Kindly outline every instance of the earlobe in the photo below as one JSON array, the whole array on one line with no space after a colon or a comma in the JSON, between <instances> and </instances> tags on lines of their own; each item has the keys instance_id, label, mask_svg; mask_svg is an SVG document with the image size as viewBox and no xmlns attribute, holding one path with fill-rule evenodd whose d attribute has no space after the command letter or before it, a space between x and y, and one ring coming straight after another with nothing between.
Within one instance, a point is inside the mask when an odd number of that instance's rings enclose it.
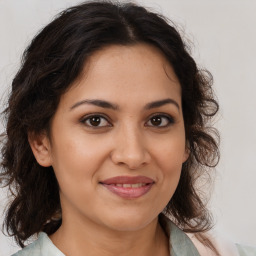
<instances>
[{"instance_id":1,"label":"earlobe","mask_svg":"<svg viewBox=\"0 0 256 256\"><path fill-rule=\"evenodd\" d=\"M183 163L185 163L189 157L190 153L190 151L188 147L186 146L183 158Z\"/></svg>"},{"instance_id":2,"label":"earlobe","mask_svg":"<svg viewBox=\"0 0 256 256\"><path fill-rule=\"evenodd\" d=\"M46 133L34 134L36 133L29 132L28 135L28 139L30 146L38 164L44 167L48 167L52 165L51 156L51 151L50 142L48 136L47 137Z\"/></svg>"}]
</instances>

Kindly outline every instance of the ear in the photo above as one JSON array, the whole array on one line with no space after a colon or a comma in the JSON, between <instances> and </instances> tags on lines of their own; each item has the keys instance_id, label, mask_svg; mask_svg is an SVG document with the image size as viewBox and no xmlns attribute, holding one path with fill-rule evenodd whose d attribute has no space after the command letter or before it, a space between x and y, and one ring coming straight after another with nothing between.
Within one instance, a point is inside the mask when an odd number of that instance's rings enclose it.
<instances>
[{"instance_id":1,"label":"ear","mask_svg":"<svg viewBox=\"0 0 256 256\"><path fill-rule=\"evenodd\" d=\"M29 132L28 135L28 140L33 153L39 165L40 165L44 167L48 167L52 165L51 154L51 147L49 139L45 131L39 134L36 134L32 132Z\"/></svg>"},{"instance_id":2,"label":"ear","mask_svg":"<svg viewBox=\"0 0 256 256\"><path fill-rule=\"evenodd\" d=\"M186 162L189 157L190 153L189 145L187 141L185 148L183 158L183 163Z\"/></svg>"}]
</instances>

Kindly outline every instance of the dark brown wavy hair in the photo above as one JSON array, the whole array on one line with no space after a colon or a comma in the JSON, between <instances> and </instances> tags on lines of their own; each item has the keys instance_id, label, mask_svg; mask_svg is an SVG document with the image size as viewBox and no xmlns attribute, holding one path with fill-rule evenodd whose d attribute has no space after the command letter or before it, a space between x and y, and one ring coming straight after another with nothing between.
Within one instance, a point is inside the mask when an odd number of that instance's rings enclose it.
<instances>
[{"instance_id":1,"label":"dark brown wavy hair","mask_svg":"<svg viewBox=\"0 0 256 256\"><path fill-rule=\"evenodd\" d=\"M199 69L190 53L189 47L184 41L173 23L162 16L132 3L121 3L106 1L90 1L70 8L62 12L49 24L38 33L24 52L21 67L12 82L12 90L9 98L8 105L3 114L6 119L6 133L2 135L2 144L1 148L2 156L0 177L4 185L8 186L13 198L6 212L5 226L9 235L14 236L17 242L23 247L26 240L34 234L43 231L49 235L55 232L61 225L61 212L58 183L52 167L42 167L36 162L28 141L28 131L38 134L44 131L50 131L50 122L56 111L60 98L63 94L79 76L88 58L98 50L111 45L134 45L140 43L150 44L161 50L173 68L178 78L182 88L182 106L184 118L187 146L190 152L189 158L183 165L179 184L173 196L165 209L164 214L168 216L181 228L187 232L201 233L211 228L212 221L206 207L206 201L197 185L198 178L202 177L210 172L210 167L214 167L217 163L219 158L218 143L218 134L211 126L211 121L218 110L218 105L214 97L212 87L212 77L209 72Z\"/></svg>"}]
</instances>

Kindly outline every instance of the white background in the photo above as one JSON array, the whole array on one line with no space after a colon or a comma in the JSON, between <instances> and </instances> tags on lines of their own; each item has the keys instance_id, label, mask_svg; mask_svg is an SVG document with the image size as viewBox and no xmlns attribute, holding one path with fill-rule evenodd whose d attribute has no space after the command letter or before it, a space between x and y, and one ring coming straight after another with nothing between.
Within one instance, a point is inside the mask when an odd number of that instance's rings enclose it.
<instances>
[{"instance_id":1,"label":"white background","mask_svg":"<svg viewBox=\"0 0 256 256\"><path fill-rule=\"evenodd\" d=\"M216 220L216 231L235 242L246 244L256 245L256 236L254 230L256 230L256 130L256 14L256 1L250 0L145 0L140 2L166 15L180 25L185 34L194 44L193 55L201 66L210 70L214 77L214 86L220 103L221 109L217 124L221 134L221 161L217 169L215 188L210 205ZM72 0L0 0L0 110L3 110L3 105L6 99L12 78L19 66L20 57L23 51L36 32L50 21L55 14L67 7L80 1ZM12 240L6 238L0 233L0 256L6 256L17 250L13 245ZM0 191L0 216L3 211L5 202L4 197L4 191Z\"/></svg>"}]
</instances>

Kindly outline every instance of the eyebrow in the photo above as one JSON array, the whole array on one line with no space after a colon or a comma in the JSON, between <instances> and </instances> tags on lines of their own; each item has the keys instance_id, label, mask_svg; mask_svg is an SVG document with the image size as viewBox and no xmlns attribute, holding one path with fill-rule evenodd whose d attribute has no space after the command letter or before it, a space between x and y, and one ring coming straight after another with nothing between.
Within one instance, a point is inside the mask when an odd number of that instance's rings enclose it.
<instances>
[{"instance_id":1,"label":"eyebrow","mask_svg":"<svg viewBox=\"0 0 256 256\"><path fill-rule=\"evenodd\" d=\"M102 108L106 108L116 110L120 109L119 108L118 106L109 102L103 100L99 100L97 99L93 100L85 99L87 100L83 100L78 102L73 105L70 109L71 110L81 105L85 104L94 105Z\"/></svg>"},{"instance_id":2,"label":"eyebrow","mask_svg":"<svg viewBox=\"0 0 256 256\"><path fill-rule=\"evenodd\" d=\"M71 110L81 105L86 104L97 106L103 108L111 109L115 110L119 110L119 109L118 105L114 104L104 100L95 99L89 100L90 99L85 99L74 104L70 109ZM145 105L144 109L147 110L160 107L167 104L172 104L176 106L178 110L180 110L180 106L179 105L175 100L168 98L166 99L160 100L151 102Z\"/></svg>"},{"instance_id":3,"label":"eyebrow","mask_svg":"<svg viewBox=\"0 0 256 256\"><path fill-rule=\"evenodd\" d=\"M180 110L180 106L179 105L175 100L168 98L167 99L163 99L163 100L156 101L146 104L146 106L144 108L147 110L154 108L157 108L167 104L171 104L175 105L178 109L179 110Z\"/></svg>"}]
</instances>

